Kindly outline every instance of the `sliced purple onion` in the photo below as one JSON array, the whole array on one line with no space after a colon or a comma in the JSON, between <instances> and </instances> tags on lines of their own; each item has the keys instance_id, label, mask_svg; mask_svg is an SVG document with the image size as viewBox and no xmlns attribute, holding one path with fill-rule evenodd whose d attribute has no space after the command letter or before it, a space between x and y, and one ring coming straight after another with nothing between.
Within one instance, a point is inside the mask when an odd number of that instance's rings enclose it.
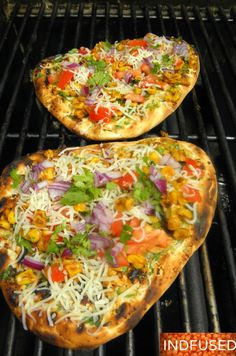
<instances>
[{"instance_id":1,"label":"sliced purple onion","mask_svg":"<svg viewBox=\"0 0 236 356\"><path fill-rule=\"evenodd\" d=\"M101 173L97 171L95 172L94 181L95 187L101 187L105 185L107 183L114 179L120 178L121 177L121 173L117 171L112 171L108 173Z\"/></svg>"},{"instance_id":2,"label":"sliced purple onion","mask_svg":"<svg viewBox=\"0 0 236 356\"><path fill-rule=\"evenodd\" d=\"M106 249L106 248L110 247L111 243L111 241L110 240L95 233L90 233L88 236L89 239L91 244L91 249L96 250L102 249Z\"/></svg>"},{"instance_id":3,"label":"sliced purple onion","mask_svg":"<svg viewBox=\"0 0 236 356\"><path fill-rule=\"evenodd\" d=\"M28 193L30 188L32 187L32 185L30 181L31 180L26 180L24 181L23 181L21 185L21 189L23 193Z\"/></svg>"},{"instance_id":4,"label":"sliced purple onion","mask_svg":"<svg viewBox=\"0 0 236 356\"><path fill-rule=\"evenodd\" d=\"M111 254L114 258L115 257L123 250L124 246L125 245L119 242L111 249Z\"/></svg>"},{"instance_id":5,"label":"sliced purple onion","mask_svg":"<svg viewBox=\"0 0 236 356\"><path fill-rule=\"evenodd\" d=\"M148 201L146 201L142 203L142 206L145 214L149 215L153 215L155 214L155 210L151 203Z\"/></svg>"},{"instance_id":6,"label":"sliced purple onion","mask_svg":"<svg viewBox=\"0 0 236 356\"><path fill-rule=\"evenodd\" d=\"M43 187L47 187L48 183L48 182L49 181L45 180L43 181L42 181L33 185L33 189L36 191L40 191L38 190L45 188Z\"/></svg>"},{"instance_id":7,"label":"sliced purple onion","mask_svg":"<svg viewBox=\"0 0 236 356\"><path fill-rule=\"evenodd\" d=\"M103 202L98 202L100 203L97 203L92 212L92 214L89 220L89 222L98 226L99 231L103 231L107 232L110 230L110 226L113 220L113 215L111 211L107 208Z\"/></svg>"},{"instance_id":8,"label":"sliced purple onion","mask_svg":"<svg viewBox=\"0 0 236 356\"><path fill-rule=\"evenodd\" d=\"M86 223L84 220L83 222L79 221L80 222L71 222L71 226L75 231L76 233L80 232L84 232L86 228Z\"/></svg>"},{"instance_id":9,"label":"sliced purple onion","mask_svg":"<svg viewBox=\"0 0 236 356\"><path fill-rule=\"evenodd\" d=\"M154 64L152 62L152 56L148 56L150 57L147 57L143 59L143 63L147 64L151 69L154 68Z\"/></svg>"},{"instance_id":10,"label":"sliced purple onion","mask_svg":"<svg viewBox=\"0 0 236 356\"><path fill-rule=\"evenodd\" d=\"M133 75L130 71L126 71L124 75L124 79L127 84L128 84L132 81L133 77Z\"/></svg>"},{"instance_id":11,"label":"sliced purple onion","mask_svg":"<svg viewBox=\"0 0 236 356\"><path fill-rule=\"evenodd\" d=\"M161 165L171 166L172 168L177 169L181 168L181 164L173 158L170 154L165 154L167 155L164 155L161 159L159 163Z\"/></svg>"},{"instance_id":12,"label":"sliced purple onion","mask_svg":"<svg viewBox=\"0 0 236 356\"><path fill-rule=\"evenodd\" d=\"M63 251L61 256L64 257L68 257L72 256L72 252L69 248L65 248Z\"/></svg>"},{"instance_id":13,"label":"sliced purple onion","mask_svg":"<svg viewBox=\"0 0 236 356\"><path fill-rule=\"evenodd\" d=\"M26 255L22 261L22 265L23 264L28 267L34 269L38 270L42 270L44 267L44 263L41 263L43 262L37 260L30 256Z\"/></svg>"},{"instance_id":14,"label":"sliced purple onion","mask_svg":"<svg viewBox=\"0 0 236 356\"><path fill-rule=\"evenodd\" d=\"M78 63L65 61L62 63L62 66L65 68L71 69L74 69L78 67Z\"/></svg>"},{"instance_id":15,"label":"sliced purple onion","mask_svg":"<svg viewBox=\"0 0 236 356\"><path fill-rule=\"evenodd\" d=\"M189 53L187 44L184 42L180 44L175 44L173 50L174 53L180 56L182 56L186 58L189 57Z\"/></svg>"},{"instance_id":16,"label":"sliced purple onion","mask_svg":"<svg viewBox=\"0 0 236 356\"><path fill-rule=\"evenodd\" d=\"M154 183L157 188L162 194L166 194L167 192L167 183L165 179L160 177L162 176L161 175L154 166L151 166L150 169L150 180Z\"/></svg>"},{"instance_id":17,"label":"sliced purple onion","mask_svg":"<svg viewBox=\"0 0 236 356\"><path fill-rule=\"evenodd\" d=\"M89 88L88 87L84 85L85 86L82 86L80 93L82 96L88 96L89 92Z\"/></svg>"},{"instance_id":18,"label":"sliced purple onion","mask_svg":"<svg viewBox=\"0 0 236 356\"><path fill-rule=\"evenodd\" d=\"M85 100L85 104L89 106L95 105L96 101L94 97L93 99L91 96L89 97Z\"/></svg>"},{"instance_id":19,"label":"sliced purple onion","mask_svg":"<svg viewBox=\"0 0 236 356\"><path fill-rule=\"evenodd\" d=\"M61 198L63 195L69 188L71 184L70 182L64 181L58 181L60 182L56 182L49 185L48 188L49 195L52 201L55 201Z\"/></svg>"}]
</instances>

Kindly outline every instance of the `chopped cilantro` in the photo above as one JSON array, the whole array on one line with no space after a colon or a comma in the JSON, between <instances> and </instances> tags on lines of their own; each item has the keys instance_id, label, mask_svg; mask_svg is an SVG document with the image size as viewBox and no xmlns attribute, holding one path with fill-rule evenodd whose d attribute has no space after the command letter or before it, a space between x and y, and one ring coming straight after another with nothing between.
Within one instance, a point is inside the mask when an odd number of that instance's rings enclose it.
<instances>
[{"instance_id":1,"label":"chopped cilantro","mask_svg":"<svg viewBox=\"0 0 236 356\"><path fill-rule=\"evenodd\" d=\"M105 253L105 257L108 262L112 264L114 263L114 261L110 251L106 250Z\"/></svg>"},{"instance_id":2,"label":"chopped cilantro","mask_svg":"<svg viewBox=\"0 0 236 356\"><path fill-rule=\"evenodd\" d=\"M84 174L74 176L74 183L64 195L60 202L63 205L75 205L84 202L88 202L92 200L96 199L101 196L102 192L101 188L96 188L94 184L94 174L87 170Z\"/></svg>"},{"instance_id":3,"label":"chopped cilantro","mask_svg":"<svg viewBox=\"0 0 236 356\"><path fill-rule=\"evenodd\" d=\"M110 42L106 41L104 41L103 44L103 49L107 52L109 52L112 46Z\"/></svg>"},{"instance_id":4,"label":"chopped cilantro","mask_svg":"<svg viewBox=\"0 0 236 356\"><path fill-rule=\"evenodd\" d=\"M67 52L70 54L78 53L78 49L76 48L74 48L69 51Z\"/></svg>"},{"instance_id":5,"label":"chopped cilantro","mask_svg":"<svg viewBox=\"0 0 236 356\"><path fill-rule=\"evenodd\" d=\"M12 186L14 189L17 188L20 183L22 179L22 176L18 174L16 169L13 169L12 171L11 169L10 176L11 177L13 181Z\"/></svg>"},{"instance_id":6,"label":"chopped cilantro","mask_svg":"<svg viewBox=\"0 0 236 356\"><path fill-rule=\"evenodd\" d=\"M40 72L35 75L35 79L37 79L45 76L44 75L44 74Z\"/></svg>"},{"instance_id":7,"label":"chopped cilantro","mask_svg":"<svg viewBox=\"0 0 236 356\"><path fill-rule=\"evenodd\" d=\"M106 189L109 190L115 190L118 186L116 183L112 182L108 182L106 185Z\"/></svg>"},{"instance_id":8,"label":"chopped cilantro","mask_svg":"<svg viewBox=\"0 0 236 356\"><path fill-rule=\"evenodd\" d=\"M165 149L164 148L163 146L157 146L156 149L160 154L164 154Z\"/></svg>"},{"instance_id":9,"label":"chopped cilantro","mask_svg":"<svg viewBox=\"0 0 236 356\"><path fill-rule=\"evenodd\" d=\"M30 241L27 240L20 236L16 236L16 241L17 245L23 247L29 251L31 253L33 253L32 245Z\"/></svg>"},{"instance_id":10,"label":"chopped cilantro","mask_svg":"<svg viewBox=\"0 0 236 356\"><path fill-rule=\"evenodd\" d=\"M48 242L47 251L49 253L54 253L58 255L60 254L61 249L59 245L57 244L58 234L64 230L66 229L66 225L64 221L62 224L57 226L54 231Z\"/></svg>"},{"instance_id":11,"label":"chopped cilantro","mask_svg":"<svg viewBox=\"0 0 236 356\"><path fill-rule=\"evenodd\" d=\"M132 236L133 228L130 226L126 224L125 224L122 229L120 236L120 241L125 244L126 243L130 240Z\"/></svg>"},{"instance_id":12,"label":"chopped cilantro","mask_svg":"<svg viewBox=\"0 0 236 356\"><path fill-rule=\"evenodd\" d=\"M157 74L160 70L161 66L159 62L154 62L153 65L154 65L152 69L151 68L151 72L154 74Z\"/></svg>"},{"instance_id":13,"label":"chopped cilantro","mask_svg":"<svg viewBox=\"0 0 236 356\"><path fill-rule=\"evenodd\" d=\"M93 76L88 79L87 84L91 90L97 86L103 86L109 83L111 79L111 77L107 72L103 71L96 71Z\"/></svg>"},{"instance_id":14,"label":"chopped cilantro","mask_svg":"<svg viewBox=\"0 0 236 356\"><path fill-rule=\"evenodd\" d=\"M163 56L162 54L162 64L166 66L171 66L173 64L173 60L168 54L164 54Z\"/></svg>"},{"instance_id":15,"label":"chopped cilantro","mask_svg":"<svg viewBox=\"0 0 236 356\"><path fill-rule=\"evenodd\" d=\"M16 269L11 266L8 266L4 271L0 273L0 280L6 280L10 279L10 278L15 276L16 272Z\"/></svg>"},{"instance_id":16,"label":"chopped cilantro","mask_svg":"<svg viewBox=\"0 0 236 356\"><path fill-rule=\"evenodd\" d=\"M92 66L95 67L95 68L98 72L102 71L101 72L105 69L106 66L106 62L102 60L100 60L96 61L95 59L91 58L89 59L87 59L88 66Z\"/></svg>"}]
</instances>

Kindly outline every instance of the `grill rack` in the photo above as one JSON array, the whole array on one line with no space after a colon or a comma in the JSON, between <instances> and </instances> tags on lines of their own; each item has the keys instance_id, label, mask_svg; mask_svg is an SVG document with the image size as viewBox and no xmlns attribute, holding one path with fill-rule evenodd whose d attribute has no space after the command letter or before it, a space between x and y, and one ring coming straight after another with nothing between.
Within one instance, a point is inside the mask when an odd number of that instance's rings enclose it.
<instances>
[{"instance_id":1,"label":"grill rack","mask_svg":"<svg viewBox=\"0 0 236 356\"><path fill-rule=\"evenodd\" d=\"M64 350L45 344L24 330L6 307L0 318L0 342L6 356L32 354L36 356L50 355L83 356L103 356L116 355L139 356L145 354L158 355L160 331L186 331L201 332L236 331L236 277L235 254L236 243L233 238L236 230L234 218L235 212L236 189L234 152L236 139L236 123L234 93L236 73L235 61L236 57L236 36L234 31L236 18L235 9L187 7L183 5L179 7L154 5L136 5L112 4L80 3L76 6L68 2L63 6L55 2L51 8L46 8L43 2L40 6L23 5L18 3L11 8L9 17L2 26L2 34L0 43L1 67L0 98L1 108L0 148L1 168L14 159L24 154L45 148L53 148L64 145L84 145L89 143L69 132L59 124L46 111L38 112L29 72L44 57L65 51L82 45L92 47L97 41L105 39L113 41L129 37L139 37L148 32L166 35L181 36L197 48L201 61L201 73L197 84L178 110L167 120L149 133L141 137L157 136L161 130L167 131L172 138L188 140L202 147L211 157L216 167L219 185L219 199L215 217L207 241L191 259L174 284L147 314L135 329L94 351L78 351Z\"/></svg>"}]
</instances>

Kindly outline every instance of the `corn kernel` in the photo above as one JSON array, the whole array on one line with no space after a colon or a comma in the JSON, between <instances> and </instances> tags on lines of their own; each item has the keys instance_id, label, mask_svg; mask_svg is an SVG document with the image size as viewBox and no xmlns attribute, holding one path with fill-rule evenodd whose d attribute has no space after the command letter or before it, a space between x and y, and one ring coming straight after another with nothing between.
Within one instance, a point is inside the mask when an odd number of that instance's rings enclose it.
<instances>
[{"instance_id":1,"label":"corn kernel","mask_svg":"<svg viewBox=\"0 0 236 356\"><path fill-rule=\"evenodd\" d=\"M135 87L137 88L133 88L135 89L133 90L135 94L141 94L142 90L141 88Z\"/></svg>"},{"instance_id":2,"label":"corn kernel","mask_svg":"<svg viewBox=\"0 0 236 356\"><path fill-rule=\"evenodd\" d=\"M153 229L153 227L149 224L145 224L144 231L145 229L145 233L150 233Z\"/></svg>"},{"instance_id":3,"label":"corn kernel","mask_svg":"<svg viewBox=\"0 0 236 356\"><path fill-rule=\"evenodd\" d=\"M149 159L155 163L159 163L160 159L160 158L157 152L153 151L155 152L151 152L149 155Z\"/></svg>"},{"instance_id":4,"label":"corn kernel","mask_svg":"<svg viewBox=\"0 0 236 356\"><path fill-rule=\"evenodd\" d=\"M174 238L179 240L187 238L192 236L192 231L188 229L181 228L175 231L174 232L173 236Z\"/></svg>"},{"instance_id":5,"label":"corn kernel","mask_svg":"<svg viewBox=\"0 0 236 356\"><path fill-rule=\"evenodd\" d=\"M45 227L47 222L47 217L45 211L41 210L36 210L34 213L33 219L32 222L33 224L39 227Z\"/></svg>"},{"instance_id":6,"label":"corn kernel","mask_svg":"<svg viewBox=\"0 0 236 356\"><path fill-rule=\"evenodd\" d=\"M132 255L128 255L127 260L128 258L128 262L132 264L136 269L142 269L140 268L144 267L146 260L144 256L140 255L130 254Z\"/></svg>"},{"instance_id":7,"label":"corn kernel","mask_svg":"<svg viewBox=\"0 0 236 356\"><path fill-rule=\"evenodd\" d=\"M88 208L85 203L81 203L74 205L74 210L77 212L84 212L88 210Z\"/></svg>"},{"instance_id":8,"label":"corn kernel","mask_svg":"<svg viewBox=\"0 0 236 356\"><path fill-rule=\"evenodd\" d=\"M152 224L155 224L159 222L159 220L157 216L152 215L148 217L150 218L149 219Z\"/></svg>"},{"instance_id":9,"label":"corn kernel","mask_svg":"<svg viewBox=\"0 0 236 356\"><path fill-rule=\"evenodd\" d=\"M122 44L118 44L116 48L118 51L122 51L124 49L124 45Z\"/></svg>"},{"instance_id":10,"label":"corn kernel","mask_svg":"<svg viewBox=\"0 0 236 356\"><path fill-rule=\"evenodd\" d=\"M120 197L122 198L118 198L115 202L115 206L117 210L121 212L123 211L132 209L132 208L134 204L134 200L132 198L128 197Z\"/></svg>"},{"instance_id":11,"label":"corn kernel","mask_svg":"<svg viewBox=\"0 0 236 356\"><path fill-rule=\"evenodd\" d=\"M36 275L33 271L32 269L28 269L16 275L16 281L18 285L25 285L30 284L36 281L37 280L37 276Z\"/></svg>"},{"instance_id":12,"label":"corn kernel","mask_svg":"<svg viewBox=\"0 0 236 356\"><path fill-rule=\"evenodd\" d=\"M15 224L15 214L13 210L11 210L8 214L7 218L9 223L12 225Z\"/></svg>"},{"instance_id":13,"label":"corn kernel","mask_svg":"<svg viewBox=\"0 0 236 356\"><path fill-rule=\"evenodd\" d=\"M67 259L63 260L63 265L66 270L68 273L70 277L72 277L79 273L81 273L83 270L81 265L80 262L76 261L66 260Z\"/></svg>"},{"instance_id":14,"label":"corn kernel","mask_svg":"<svg viewBox=\"0 0 236 356\"><path fill-rule=\"evenodd\" d=\"M147 90L149 94L153 95L154 94L158 91L157 90L156 88L149 87Z\"/></svg>"},{"instance_id":15,"label":"corn kernel","mask_svg":"<svg viewBox=\"0 0 236 356\"><path fill-rule=\"evenodd\" d=\"M149 174L149 167L145 166L143 166L142 169L143 173L148 174Z\"/></svg>"},{"instance_id":16,"label":"corn kernel","mask_svg":"<svg viewBox=\"0 0 236 356\"><path fill-rule=\"evenodd\" d=\"M0 227L2 227L2 228L7 230L10 229L10 224L7 220L3 219L4 220L0 220Z\"/></svg>"},{"instance_id":17,"label":"corn kernel","mask_svg":"<svg viewBox=\"0 0 236 356\"><path fill-rule=\"evenodd\" d=\"M40 173L39 178L42 180L53 180L55 176L56 172L55 174L55 170L54 167L50 167L45 169Z\"/></svg>"},{"instance_id":18,"label":"corn kernel","mask_svg":"<svg viewBox=\"0 0 236 356\"><path fill-rule=\"evenodd\" d=\"M178 216L176 215L172 215L167 221L167 225L168 229L173 231L174 230L178 229L180 226L181 222Z\"/></svg>"},{"instance_id":19,"label":"corn kernel","mask_svg":"<svg viewBox=\"0 0 236 356\"><path fill-rule=\"evenodd\" d=\"M37 243L37 246L38 250L45 252L47 251L48 243L48 238L49 234L47 232L47 235L43 236L41 236Z\"/></svg>"},{"instance_id":20,"label":"corn kernel","mask_svg":"<svg viewBox=\"0 0 236 356\"><path fill-rule=\"evenodd\" d=\"M161 170L161 173L167 180L171 178L173 175L174 177L175 171L171 166L165 166L167 167L163 167Z\"/></svg>"},{"instance_id":21,"label":"corn kernel","mask_svg":"<svg viewBox=\"0 0 236 356\"><path fill-rule=\"evenodd\" d=\"M90 162L91 163L96 163L100 161L101 160L97 157L95 157L91 159Z\"/></svg>"},{"instance_id":22,"label":"corn kernel","mask_svg":"<svg viewBox=\"0 0 236 356\"><path fill-rule=\"evenodd\" d=\"M41 232L39 230L35 229L30 229L26 236L24 236L25 239L33 243L34 243L38 242L41 236Z\"/></svg>"},{"instance_id":23,"label":"corn kernel","mask_svg":"<svg viewBox=\"0 0 236 356\"><path fill-rule=\"evenodd\" d=\"M49 149L44 152L44 156L48 159L50 159L54 157L54 151L50 149Z\"/></svg>"},{"instance_id":24,"label":"corn kernel","mask_svg":"<svg viewBox=\"0 0 236 356\"><path fill-rule=\"evenodd\" d=\"M183 217L189 219L189 220L193 218L193 214L192 213L189 209L182 207L180 209L179 207L178 214L178 215Z\"/></svg>"},{"instance_id":25,"label":"corn kernel","mask_svg":"<svg viewBox=\"0 0 236 356\"><path fill-rule=\"evenodd\" d=\"M133 199L129 197L129 199L128 197L125 201L125 206L126 210L128 210L132 209L132 208L134 204L134 200Z\"/></svg>"}]
</instances>

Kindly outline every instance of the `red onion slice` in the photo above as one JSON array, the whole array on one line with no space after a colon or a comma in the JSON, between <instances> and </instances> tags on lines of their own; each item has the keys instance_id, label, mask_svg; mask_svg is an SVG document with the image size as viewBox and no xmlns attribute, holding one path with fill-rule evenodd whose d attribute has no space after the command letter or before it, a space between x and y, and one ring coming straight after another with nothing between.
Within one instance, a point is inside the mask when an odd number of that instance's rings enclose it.
<instances>
[{"instance_id":1,"label":"red onion slice","mask_svg":"<svg viewBox=\"0 0 236 356\"><path fill-rule=\"evenodd\" d=\"M102 249L106 249L106 248L110 247L111 243L111 241L104 237L102 237L99 235L95 233L90 233L88 236L89 239L91 244L91 249L96 250Z\"/></svg>"},{"instance_id":2,"label":"red onion slice","mask_svg":"<svg viewBox=\"0 0 236 356\"><path fill-rule=\"evenodd\" d=\"M113 215L111 211L107 208L103 202L98 202L100 203L97 203L92 212L92 214L89 220L90 223L97 225L99 231L103 231L107 232L110 230L110 226L113 220Z\"/></svg>"},{"instance_id":3,"label":"red onion slice","mask_svg":"<svg viewBox=\"0 0 236 356\"><path fill-rule=\"evenodd\" d=\"M81 232L85 232L86 226L86 222L82 221L84 222L78 221L80 222L71 222L71 226L74 230L76 233Z\"/></svg>"},{"instance_id":4,"label":"red onion slice","mask_svg":"<svg viewBox=\"0 0 236 356\"><path fill-rule=\"evenodd\" d=\"M72 256L72 252L69 248L65 248L63 251L61 256L64 257L68 257Z\"/></svg>"},{"instance_id":5,"label":"red onion slice","mask_svg":"<svg viewBox=\"0 0 236 356\"><path fill-rule=\"evenodd\" d=\"M37 260L30 256L26 255L22 261L22 265L23 264L28 267L34 269L38 270L42 270L44 267L44 263L41 263L43 262Z\"/></svg>"},{"instance_id":6,"label":"red onion slice","mask_svg":"<svg viewBox=\"0 0 236 356\"><path fill-rule=\"evenodd\" d=\"M62 181L58 181L60 182L56 182L49 185L48 188L49 195L52 201L55 201L62 197L64 193L68 190L71 184L70 182Z\"/></svg>"}]
</instances>

